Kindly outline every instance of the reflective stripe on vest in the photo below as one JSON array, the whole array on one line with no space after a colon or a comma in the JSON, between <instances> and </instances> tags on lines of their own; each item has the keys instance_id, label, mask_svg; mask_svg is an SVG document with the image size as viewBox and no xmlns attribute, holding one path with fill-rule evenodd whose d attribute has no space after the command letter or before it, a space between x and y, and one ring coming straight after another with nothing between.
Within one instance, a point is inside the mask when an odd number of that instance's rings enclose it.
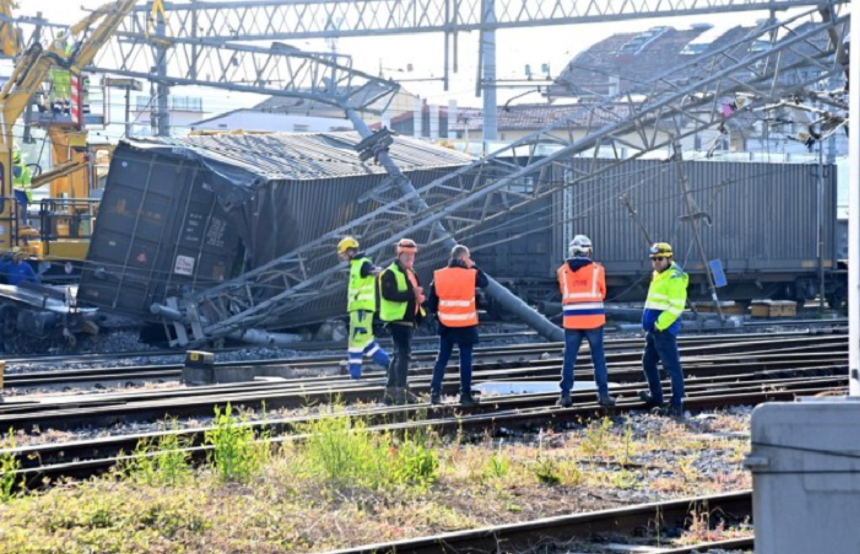
<instances>
[{"instance_id":1,"label":"reflective stripe on vest","mask_svg":"<svg viewBox=\"0 0 860 554\"><path fill-rule=\"evenodd\" d=\"M361 267L366 262L371 262L371 259L367 257L352 259L350 267L350 275L348 289L348 313L359 310L370 311L376 311L376 295L375 282L376 278L373 274L366 277L361 277Z\"/></svg>"},{"instance_id":2,"label":"reflective stripe on vest","mask_svg":"<svg viewBox=\"0 0 860 554\"><path fill-rule=\"evenodd\" d=\"M569 329L593 329L605 325L606 320L603 293L600 288L600 284L603 278L603 267L595 263L581 268L575 272L570 270L569 264L565 263L558 269L557 274L562 296L564 328Z\"/></svg>"},{"instance_id":3,"label":"reflective stripe on vest","mask_svg":"<svg viewBox=\"0 0 860 554\"><path fill-rule=\"evenodd\" d=\"M477 325L479 321L476 306L475 283L477 270L458 267L448 267L434 272L435 292L439 299L437 316L440 323L448 327L468 327Z\"/></svg>"}]
</instances>

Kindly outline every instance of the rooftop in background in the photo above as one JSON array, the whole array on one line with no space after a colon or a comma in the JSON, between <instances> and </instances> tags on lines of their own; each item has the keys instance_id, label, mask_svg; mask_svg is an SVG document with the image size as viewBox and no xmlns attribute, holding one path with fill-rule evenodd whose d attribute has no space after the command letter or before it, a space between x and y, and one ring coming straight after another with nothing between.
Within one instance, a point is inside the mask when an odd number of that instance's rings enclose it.
<instances>
[{"instance_id":1,"label":"rooftop in background","mask_svg":"<svg viewBox=\"0 0 860 554\"><path fill-rule=\"evenodd\" d=\"M268 180L316 180L361 175L384 174L385 170L371 161L362 163L354 147L362 140L356 132L296 134L281 133L259 134L235 134L223 133L192 136L181 138L151 138L128 141L132 146L143 148L165 146L183 148L204 159L242 169L252 174L261 176ZM390 155L403 171L458 167L473 161L472 157L457 151L407 137L397 136L390 150Z\"/></svg>"},{"instance_id":2,"label":"rooftop in background","mask_svg":"<svg viewBox=\"0 0 860 554\"><path fill-rule=\"evenodd\" d=\"M687 62L694 57L724 46L743 37L752 27L739 26L718 28L705 23L693 25L689 28L681 30L668 26L654 27L642 33L619 33L604 39L575 57L556 80L557 85L550 88L549 96L569 96L592 97L612 96L648 81L658 75Z\"/></svg>"},{"instance_id":3,"label":"rooftop in background","mask_svg":"<svg viewBox=\"0 0 860 554\"><path fill-rule=\"evenodd\" d=\"M497 112L498 130L539 130L565 117L571 118L571 127L576 128L586 128L589 124L599 126L619 121L630 114L630 104L612 104L608 109L596 110L594 104L571 105L539 104L526 104L498 107ZM480 131L483 127L483 114L482 110L466 109L460 109L458 113L457 121L452 125L452 129L458 132L471 131ZM559 129L566 129L564 125Z\"/></svg>"}]
</instances>

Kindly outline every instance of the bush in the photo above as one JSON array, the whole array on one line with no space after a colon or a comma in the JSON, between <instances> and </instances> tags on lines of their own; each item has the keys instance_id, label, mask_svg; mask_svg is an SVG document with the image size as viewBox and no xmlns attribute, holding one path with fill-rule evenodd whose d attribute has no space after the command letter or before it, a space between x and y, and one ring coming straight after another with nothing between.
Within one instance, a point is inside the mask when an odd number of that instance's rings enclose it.
<instances>
[{"instance_id":1,"label":"bush","mask_svg":"<svg viewBox=\"0 0 860 554\"><path fill-rule=\"evenodd\" d=\"M341 416L315 419L301 426L299 430L309 436L298 452L304 468L313 475L339 485L354 485L375 488L404 484L408 485L425 486L435 481L438 477L440 461L429 438L420 433L410 436L407 432L399 442L389 433L378 434L368 430L365 420Z\"/></svg>"},{"instance_id":2,"label":"bush","mask_svg":"<svg viewBox=\"0 0 860 554\"><path fill-rule=\"evenodd\" d=\"M20 462L13 452L9 452L0 453L0 502L6 503L15 496L14 492L16 478L15 473L21 466ZM6 448L11 449L16 449L13 430L10 428L7 435ZM23 485L23 477L20 484Z\"/></svg>"},{"instance_id":3,"label":"bush","mask_svg":"<svg viewBox=\"0 0 860 554\"><path fill-rule=\"evenodd\" d=\"M396 482L421 486L426 486L438 480L440 463L438 455L431 445L429 439L420 435L411 439L407 433L395 453L391 462L391 481Z\"/></svg>"},{"instance_id":4,"label":"bush","mask_svg":"<svg viewBox=\"0 0 860 554\"><path fill-rule=\"evenodd\" d=\"M229 402L223 413L216 405L213 428L205 433L205 443L214 447L209 452L207 456L208 461L221 480L225 482L246 482L261 471L270 458L270 446L265 440L258 441L253 428L246 425L247 417L236 418L232 417L232 408ZM263 433L260 438L267 439L269 433Z\"/></svg>"},{"instance_id":5,"label":"bush","mask_svg":"<svg viewBox=\"0 0 860 554\"><path fill-rule=\"evenodd\" d=\"M122 462L120 466L120 473L131 479L150 485L172 485L186 481L191 475L190 454L185 450L190 444L189 439L184 439L176 432L179 428L176 421L172 420L170 424L170 431L161 435L157 439L153 438L140 441L132 454L131 458ZM167 426L162 424L162 432L167 431Z\"/></svg>"}]
</instances>

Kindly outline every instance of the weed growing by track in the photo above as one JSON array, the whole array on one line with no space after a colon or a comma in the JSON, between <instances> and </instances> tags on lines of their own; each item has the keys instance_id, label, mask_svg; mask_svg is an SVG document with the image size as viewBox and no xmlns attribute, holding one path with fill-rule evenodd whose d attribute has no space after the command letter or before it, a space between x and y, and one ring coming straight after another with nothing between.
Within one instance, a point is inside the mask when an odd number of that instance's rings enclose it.
<instances>
[{"instance_id":1,"label":"weed growing by track","mask_svg":"<svg viewBox=\"0 0 860 554\"><path fill-rule=\"evenodd\" d=\"M371 432L364 420L342 416L313 419L299 428L300 432L308 435L307 440L295 450L307 473L314 476L321 476L334 485L362 486L374 489L402 485L424 487L431 484L438 478L439 461L435 436L420 431L411 433L406 432L399 438L388 432L381 433Z\"/></svg>"},{"instance_id":2,"label":"weed growing by track","mask_svg":"<svg viewBox=\"0 0 860 554\"><path fill-rule=\"evenodd\" d=\"M128 458L123 459L117 470L118 474L135 481L149 485L173 485L185 482L192 476L192 468L190 464L190 454L184 449L190 446L189 441L176 434L179 429L176 421L172 420L168 423L162 425L162 431L173 431L160 435L158 439L150 438L140 441L135 449Z\"/></svg>"},{"instance_id":3,"label":"weed growing by track","mask_svg":"<svg viewBox=\"0 0 860 554\"><path fill-rule=\"evenodd\" d=\"M12 499L14 496L15 483L16 477L14 472L20 469L20 462L12 453L0 453L0 502L5 503ZM6 440L7 447L13 450L16 446L13 430L9 429Z\"/></svg>"},{"instance_id":4,"label":"weed growing by track","mask_svg":"<svg viewBox=\"0 0 860 554\"><path fill-rule=\"evenodd\" d=\"M253 428L247 425L248 421L247 414L235 419L232 415L232 406L228 403L223 411L216 405L213 428L205 433L204 443L213 447L206 456L210 465L223 482L246 482L258 474L270 459L271 449L266 441L257 441L257 436ZM263 431L259 438L268 439L268 431Z\"/></svg>"},{"instance_id":5,"label":"weed growing by track","mask_svg":"<svg viewBox=\"0 0 860 554\"><path fill-rule=\"evenodd\" d=\"M742 470L738 453L746 449L747 438L731 436L748 425L749 417L718 414L698 422L680 423L652 416L634 416L584 422L567 428L498 437L460 434L446 439L429 433L371 432L364 421L330 406L298 432L311 435L306 441L286 441L259 451L236 409L223 409L206 445L213 453L197 468L177 454L173 438L140 446L131 458L142 458L119 472L80 483L59 483L50 490L15 497L0 506L0 550L3 554L113 552L125 554L203 552L273 554L277 552L315 552L563 514L615 507L625 504L747 488L750 476ZM716 524L702 519L691 532L701 535Z\"/></svg>"}]
</instances>

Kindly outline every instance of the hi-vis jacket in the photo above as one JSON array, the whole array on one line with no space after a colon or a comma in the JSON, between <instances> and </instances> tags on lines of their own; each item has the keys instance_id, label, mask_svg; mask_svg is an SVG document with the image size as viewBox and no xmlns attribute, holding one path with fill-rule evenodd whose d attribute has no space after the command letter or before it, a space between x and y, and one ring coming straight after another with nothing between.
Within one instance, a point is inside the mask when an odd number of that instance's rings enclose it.
<instances>
[{"instance_id":1,"label":"hi-vis jacket","mask_svg":"<svg viewBox=\"0 0 860 554\"><path fill-rule=\"evenodd\" d=\"M564 329L578 329L582 330L598 328L606 324L604 301L606 293L605 274L604 268L596 263L584 260L584 264L574 271L570 265L570 261L565 262L557 271L557 275L562 296L564 323Z\"/></svg>"},{"instance_id":2,"label":"hi-vis jacket","mask_svg":"<svg viewBox=\"0 0 860 554\"><path fill-rule=\"evenodd\" d=\"M438 298L437 318L439 322L448 327L467 327L479 325L476 302L476 280L477 270L456 266L443 268L434 272L433 288Z\"/></svg>"},{"instance_id":3,"label":"hi-vis jacket","mask_svg":"<svg viewBox=\"0 0 860 554\"><path fill-rule=\"evenodd\" d=\"M647 331L656 330L662 332L667 331L676 336L680 328L680 317L684 310L686 300L689 277L680 266L673 262L671 266L661 273L654 271L646 300L642 321L643 329Z\"/></svg>"},{"instance_id":4,"label":"hi-vis jacket","mask_svg":"<svg viewBox=\"0 0 860 554\"><path fill-rule=\"evenodd\" d=\"M372 261L369 257L362 255L358 255L350 261L350 275L348 289L348 313L359 310L375 312L377 308L376 291L376 277L372 272Z\"/></svg>"}]
</instances>

